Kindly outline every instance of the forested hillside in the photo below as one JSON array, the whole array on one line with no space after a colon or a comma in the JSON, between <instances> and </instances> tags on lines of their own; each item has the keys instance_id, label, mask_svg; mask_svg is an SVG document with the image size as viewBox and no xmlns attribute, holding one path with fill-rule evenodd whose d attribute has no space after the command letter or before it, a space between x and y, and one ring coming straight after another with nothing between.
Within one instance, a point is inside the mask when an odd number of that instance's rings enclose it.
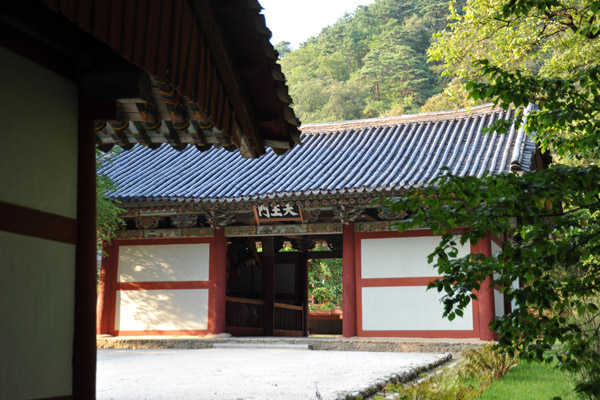
<instances>
[{"instance_id":1,"label":"forested hillside","mask_svg":"<svg viewBox=\"0 0 600 400\"><path fill-rule=\"evenodd\" d=\"M427 63L427 51L430 46L433 34L444 29L448 22L449 0L376 0L372 5L358 7L353 14L347 14L332 26L325 28L318 37L311 38L295 51L290 51L289 43L281 42L275 45L280 54L282 68L287 78L296 113L303 123L354 119L408 113L419 112L427 100L448 85L448 79L441 76L441 67L435 63ZM459 9L464 1L453 2ZM438 101L440 108L447 104Z\"/></svg>"}]
</instances>

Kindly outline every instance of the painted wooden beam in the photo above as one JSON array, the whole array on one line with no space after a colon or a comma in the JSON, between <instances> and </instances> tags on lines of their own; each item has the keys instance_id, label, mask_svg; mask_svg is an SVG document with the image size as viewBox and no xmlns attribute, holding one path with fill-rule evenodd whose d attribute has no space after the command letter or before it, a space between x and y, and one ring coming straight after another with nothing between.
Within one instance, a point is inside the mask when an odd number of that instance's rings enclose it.
<instances>
[{"instance_id":1,"label":"painted wooden beam","mask_svg":"<svg viewBox=\"0 0 600 400\"><path fill-rule=\"evenodd\" d=\"M214 229L215 234L213 250L214 253L213 262L210 267L210 279L213 283L212 298L212 307L214 311L213 324L213 333L219 334L225 332L226 320L226 279L227 242L223 227Z\"/></svg>"},{"instance_id":2,"label":"painted wooden beam","mask_svg":"<svg viewBox=\"0 0 600 400\"><path fill-rule=\"evenodd\" d=\"M206 0L193 0L190 4L198 22L198 27L204 34L205 39L211 52L213 61L217 66L226 93L234 108L236 117L240 125L243 135L250 138L253 146L248 148L249 153L242 156L257 157L265 152L261 136L252 111L249 107L250 102L239 77L234 68L231 56L227 51L227 47L224 42L223 37L216 22L216 17L210 1ZM234 140L235 132L227 132ZM214 120L217 116L213 114L209 116Z\"/></svg>"}]
</instances>

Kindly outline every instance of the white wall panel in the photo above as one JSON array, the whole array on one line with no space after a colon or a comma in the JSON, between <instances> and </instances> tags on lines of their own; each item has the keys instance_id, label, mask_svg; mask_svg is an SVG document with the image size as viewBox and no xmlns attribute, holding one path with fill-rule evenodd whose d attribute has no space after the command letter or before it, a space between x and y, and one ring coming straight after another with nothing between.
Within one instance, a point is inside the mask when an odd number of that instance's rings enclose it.
<instances>
[{"instance_id":1,"label":"white wall panel","mask_svg":"<svg viewBox=\"0 0 600 400\"><path fill-rule=\"evenodd\" d=\"M517 280L516 280L512 283L511 288L516 289L518 289L520 285L519 282L518 278ZM515 299L513 297L513 300L511 302L511 310L516 310L518 307Z\"/></svg>"},{"instance_id":2,"label":"white wall panel","mask_svg":"<svg viewBox=\"0 0 600 400\"><path fill-rule=\"evenodd\" d=\"M179 290L125 290L117 291L117 308L115 318L115 329L125 331L134 330L206 330L208 325L208 289L181 289Z\"/></svg>"},{"instance_id":3,"label":"white wall panel","mask_svg":"<svg viewBox=\"0 0 600 400\"><path fill-rule=\"evenodd\" d=\"M75 245L0 231L0 399L52 398L71 395L72 391L72 365L74 302ZM6 202L70 218L77 218L77 148L78 92L74 83L5 48L0 45L0 108L2 112L2 142L0 150L0 201Z\"/></svg>"},{"instance_id":4,"label":"white wall panel","mask_svg":"<svg viewBox=\"0 0 600 400\"><path fill-rule=\"evenodd\" d=\"M492 240L491 243L491 248L492 256L494 256L501 252L501 247Z\"/></svg>"},{"instance_id":5,"label":"white wall panel","mask_svg":"<svg viewBox=\"0 0 600 400\"><path fill-rule=\"evenodd\" d=\"M75 246L68 244L0 231L0 399L23 399L57 397L71 394L74 314Z\"/></svg>"},{"instance_id":6,"label":"white wall panel","mask_svg":"<svg viewBox=\"0 0 600 400\"><path fill-rule=\"evenodd\" d=\"M442 318L443 306L440 301L442 295L435 290L427 291L425 286L407 286L403 287L362 287L362 330L473 330L472 304L465 309L465 314L463 318L458 317L452 321Z\"/></svg>"},{"instance_id":7,"label":"white wall panel","mask_svg":"<svg viewBox=\"0 0 600 400\"><path fill-rule=\"evenodd\" d=\"M437 269L427 263L427 257L439 243L441 237L435 236L391 238L361 239L361 274L363 278L421 277L438 276ZM459 256L467 255L470 250L469 245L459 246Z\"/></svg>"},{"instance_id":8,"label":"white wall panel","mask_svg":"<svg viewBox=\"0 0 600 400\"><path fill-rule=\"evenodd\" d=\"M504 295L500 292L499 291L494 289L495 314L495 316L499 317L504 315L505 314L504 305Z\"/></svg>"},{"instance_id":9,"label":"white wall panel","mask_svg":"<svg viewBox=\"0 0 600 400\"><path fill-rule=\"evenodd\" d=\"M118 276L119 282L145 282L168 281L205 281L209 279L209 244L176 244L168 245L119 246L119 257Z\"/></svg>"},{"instance_id":10,"label":"white wall panel","mask_svg":"<svg viewBox=\"0 0 600 400\"><path fill-rule=\"evenodd\" d=\"M2 112L2 146L0 152L0 200L10 203L70 218L76 218L77 180L77 119L78 95L76 86L70 81L0 46L0 63L2 71L0 75L0 85L3 93L0 97L0 108Z\"/></svg>"}]
</instances>

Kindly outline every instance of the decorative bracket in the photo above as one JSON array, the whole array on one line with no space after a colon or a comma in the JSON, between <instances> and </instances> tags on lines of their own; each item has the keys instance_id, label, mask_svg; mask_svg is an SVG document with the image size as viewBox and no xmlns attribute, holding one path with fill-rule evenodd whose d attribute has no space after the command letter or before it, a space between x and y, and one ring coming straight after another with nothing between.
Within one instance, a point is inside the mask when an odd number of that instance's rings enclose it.
<instances>
[{"instance_id":1,"label":"decorative bracket","mask_svg":"<svg viewBox=\"0 0 600 400\"><path fill-rule=\"evenodd\" d=\"M187 228L196 226L197 216L198 215L187 214L183 214L185 215L175 215L170 217L171 224L177 228Z\"/></svg>"},{"instance_id":2,"label":"decorative bracket","mask_svg":"<svg viewBox=\"0 0 600 400\"><path fill-rule=\"evenodd\" d=\"M235 220L235 213L229 213L210 210L205 212L205 216L211 227L215 228L225 226L229 224Z\"/></svg>"},{"instance_id":3,"label":"decorative bracket","mask_svg":"<svg viewBox=\"0 0 600 400\"><path fill-rule=\"evenodd\" d=\"M355 221L361 217L365 210L356 206L338 205L338 207L332 210L336 218L340 220L344 224Z\"/></svg>"}]
</instances>

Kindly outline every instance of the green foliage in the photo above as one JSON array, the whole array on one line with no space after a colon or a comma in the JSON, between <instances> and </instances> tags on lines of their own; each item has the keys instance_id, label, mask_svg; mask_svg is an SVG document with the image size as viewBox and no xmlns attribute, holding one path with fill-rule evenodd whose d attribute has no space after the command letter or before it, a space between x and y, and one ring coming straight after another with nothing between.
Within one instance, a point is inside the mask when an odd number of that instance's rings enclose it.
<instances>
[{"instance_id":1,"label":"green foliage","mask_svg":"<svg viewBox=\"0 0 600 400\"><path fill-rule=\"evenodd\" d=\"M404 384L389 385L384 389L384 393L394 393L394 399L401 400L418 400L425 399L448 400L467 400L476 398L480 391L478 385L465 377L461 374L461 370L457 367L448 367L439 374L429 377L423 376L424 380L415 385L402 385ZM383 400L382 397L376 396L374 400Z\"/></svg>"},{"instance_id":2,"label":"green foliage","mask_svg":"<svg viewBox=\"0 0 600 400\"><path fill-rule=\"evenodd\" d=\"M470 349L463 352L464 360L462 366L468 376L476 378L481 381L489 381L502 378L507 372L517 364L517 357L503 352L496 351L492 345L487 344L478 349Z\"/></svg>"},{"instance_id":3,"label":"green foliage","mask_svg":"<svg viewBox=\"0 0 600 400\"><path fill-rule=\"evenodd\" d=\"M499 335L499 344L510 354L520 350L521 356L529 359L550 360L557 352L554 346L559 342L560 366L574 372L583 367L594 376L592 384L600 377L600 353L586 352L589 337L583 327L570 321L569 314L589 312L598 317L597 303L593 300L600 287L600 266L595 256L600 250L600 187L596 184L600 178L600 168L595 166L573 167L556 165L546 170L524 175L508 174L478 178L443 175L430 187L409 192L406 196L390 203L391 211L410 210L411 217L399 226L400 231L413 227L429 226L435 233L443 234L440 244L427 260L435 263L442 277L428 286L444 293L444 315L451 319L462 315L467 304L477 296L473 293L487 277L492 277L492 284L502 288L509 301L515 301L518 307L510 313L493 321L491 326ZM505 234L516 239L505 243L504 247L494 258L475 253L458 259L457 243L476 243L485 237L487 232L501 237ZM511 288L512 283L518 280L523 284L523 288Z\"/></svg>"},{"instance_id":4,"label":"green foliage","mask_svg":"<svg viewBox=\"0 0 600 400\"><path fill-rule=\"evenodd\" d=\"M97 173L96 177L97 195L97 239L100 250L102 241L110 241L113 236L115 231L119 229L123 222L121 218L123 211L119 206L119 202L111 199L106 196L106 192L117 189L114 183L109 177L102 173L102 163L110 163L112 158L118 155L121 149L104 154L98 150L96 152L96 167Z\"/></svg>"},{"instance_id":5,"label":"green foliage","mask_svg":"<svg viewBox=\"0 0 600 400\"><path fill-rule=\"evenodd\" d=\"M433 33L444 28L448 11L447 0L426 1L422 0L413 0L401 2L390 0L376 0L372 5L358 7L353 14L347 14L333 25L324 29L319 36L310 39L297 50L287 53L283 46L280 52L282 68L287 78L297 115L305 123L364 118L393 113L416 112L426 99L441 89L432 65L427 64L425 55Z\"/></svg>"},{"instance_id":6,"label":"green foliage","mask_svg":"<svg viewBox=\"0 0 600 400\"><path fill-rule=\"evenodd\" d=\"M309 260L309 297L312 301L308 308L312 311L319 310L331 310L342 307L342 259L316 259L314 260ZM326 250L317 248L317 251Z\"/></svg>"},{"instance_id":7,"label":"green foliage","mask_svg":"<svg viewBox=\"0 0 600 400\"><path fill-rule=\"evenodd\" d=\"M468 350L463 353L464 358L455 366L447 367L439 373L429 377L424 376L422 380L416 384L389 384L384 391L395 394L395 399L408 400L434 399L438 400L471 399L477 398L491 382L504 376L517 362L516 358L497 351L489 344L477 349Z\"/></svg>"},{"instance_id":8,"label":"green foliage","mask_svg":"<svg viewBox=\"0 0 600 400\"><path fill-rule=\"evenodd\" d=\"M279 53L279 58L283 57L293 51L291 47L291 43L288 41L283 41L276 43L274 46L275 50Z\"/></svg>"},{"instance_id":9,"label":"green foliage","mask_svg":"<svg viewBox=\"0 0 600 400\"><path fill-rule=\"evenodd\" d=\"M427 99L425 103L421 108L421 112L428 112L458 109L479 105L485 102L481 100L475 100L469 97L469 93L466 89L464 79L460 77L454 77L447 85L442 92L434 95Z\"/></svg>"},{"instance_id":10,"label":"green foliage","mask_svg":"<svg viewBox=\"0 0 600 400\"><path fill-rule=\"evenodd\" d=\"M473 0L462 11L453 13L454 21L432 48L431 55L443 61L450 72L466 79L469 96L477 101L492 99L501 108L535 106L527 115L521 111L513 122L524 127L541 149L559 155L562 163L537 173L459 178L445 173L428 188L407 192L403 198L392 202L391 210L407 209L411 216L400 228L430 226L435 232L443 234L441 243L429 257L443 277L429 286L444 293L444 313L450 320L461 315L486 277L518 306L508 314L493 321L491 327L499 336L498 346L510 354L519 351L522 358L557 362L558 367L571 372L578 377L577 390L593 398L600 397L599 301L600 287L600 196L598 163L600 152L600 66L598 62L600 3L596 0L511 0L492 2ZM476 243L488 233L511 238L494 258L475 253L458 259L457 243ZM511 121L500 121L489 130L504 133ZM518 278L524 287L515 288L511 286Z\"/></svg>"},{"instance_id":11,"label":"green foliage","mask_svg":"<svg viewBox=\"0 0 600 400\"><path fill-rule=\"evenodd\" d=\"M471 80L493 81L494 77L487 71L481 69L479 64L472 62L485 59L489 64L508 72L516 72L525 77L569 78L579 74L582 70L597 63L597 55L600 50L599 42L595 40L598 34L598 22L593 11L596 1L583 0L529 1L505 1L469 0L463 8L458 5L451 7L450 22L447 30L438 32L428 53L431 60L442 63L445 74ZM489 92L484 98L495 98L494 93ZM462 97L463 105L468 106L469 99ZM515 14L511 14L511 10L515 10ZM518 94L518 89L512 92Z\"/></svg>"}]
</instances>

